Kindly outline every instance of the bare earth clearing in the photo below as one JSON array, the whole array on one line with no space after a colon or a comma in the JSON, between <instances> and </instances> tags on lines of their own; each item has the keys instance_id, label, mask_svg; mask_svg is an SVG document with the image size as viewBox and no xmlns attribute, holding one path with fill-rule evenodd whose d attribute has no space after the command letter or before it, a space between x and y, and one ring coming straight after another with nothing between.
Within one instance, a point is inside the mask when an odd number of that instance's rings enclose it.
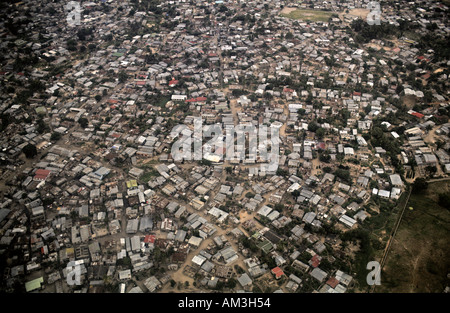
<instances>
[{"instance_id":1,"label":"bare earth clearing","mask_svg":"<svg viewBox=\"0 0 450 313\"><path fill-rule=\"evenodd\" d=\"M314 10L318 14L323 14L327 13L332 14L338 14L341 20L343 20L344 16L347 15L359 17L362 19L366 19L368 14L369 14L370 10L361 8L353 9L349 11L349 13L342 12L324 11L319 10L303 9L292 7L284 7L280 12L281 15L289 15L294 12L298 10L299 14L301 11L301 16L309 17L313 17L314 15Z\"/></svg>"},{"instance_id":2,"label":"bare earth clearing","mask_svg":"<svg viewBox=\"0 0 450 313\"><path fill-rule=\"evenodd\" d=\"M298 9L296 8L288 7L284 7L281 12L281 14L288 14Z\"/></svg>"}]
</instances>

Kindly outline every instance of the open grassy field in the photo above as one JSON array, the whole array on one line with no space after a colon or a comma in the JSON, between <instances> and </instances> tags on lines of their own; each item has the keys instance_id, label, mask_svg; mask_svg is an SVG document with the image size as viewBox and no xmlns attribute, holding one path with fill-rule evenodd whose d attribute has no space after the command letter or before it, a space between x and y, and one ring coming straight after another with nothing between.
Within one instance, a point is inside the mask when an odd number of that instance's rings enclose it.
<instances>
[{"instance_id":1,"label":"open grassy field","mask_svg":"<svg viewBox=\"0 0 450 313\"><path fill-rule=\"evenodd\" d=\"M333 12L315 10L299 9L298 9L287 8L282 10L281 15L281 16L293 19L305 21L310 21L315 22L319 21L324 22L328 22L329 19L333 13Z\"/></svg>"},{"instance_id":2,"label":"open grassy field","mask_svg":"<svg viewBox=\"0 0 450 313\"><path fill-rule=\"evenodd\" d=\"M450 270L450 209L438 205L438 193L450 192L450 181L445 181L430 184L426 192L419 194L412 194L393 242L384 268L381 275L381 286L375 287L375 292L414 293L441 293L450 283L450 279L446 277Z\"/></svg>"}]
</instances>

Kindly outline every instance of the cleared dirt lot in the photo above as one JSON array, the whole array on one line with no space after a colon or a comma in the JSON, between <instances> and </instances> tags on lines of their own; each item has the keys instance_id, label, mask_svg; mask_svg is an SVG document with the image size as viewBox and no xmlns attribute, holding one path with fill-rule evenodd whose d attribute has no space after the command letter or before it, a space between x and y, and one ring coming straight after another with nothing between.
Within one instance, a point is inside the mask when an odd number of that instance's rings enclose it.
<instances>
[{"instance_id":1,"label":"cleared dirt lot","mask_svg":"<svg viewBox=\"0 0 450 313\"><path fill-rule=\"evenodd\" d=\"M349 11L349 14L352 15L357 16L363 19L365 19L370 11L368 9L356 8L358 9L353 9Z\"/></svg>"},{"instance_id":2,"label":"cleared dirt lot","mask_svg":"<svg viewBox=\"0 0 450 313\"><path fill-rule=\"evenodd\" d=\"M297 8L288 7L284 7L281 11L281 14L288 14L296 10Z\"/></svg>"}]
</instances>

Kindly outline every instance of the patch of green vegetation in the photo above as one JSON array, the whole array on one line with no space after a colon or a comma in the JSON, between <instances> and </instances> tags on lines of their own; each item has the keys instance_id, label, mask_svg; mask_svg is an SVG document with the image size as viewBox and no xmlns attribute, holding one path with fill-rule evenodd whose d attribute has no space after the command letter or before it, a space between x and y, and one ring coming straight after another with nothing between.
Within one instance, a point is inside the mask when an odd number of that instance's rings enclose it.
<instances>
[{"instance_id":1,"label":"patch of green vegetation","mask_svg":"<svg viewBox=\"0 0 450 313\"><path fill-rule=\"evenodd\" d=\"M450 211L439 203L439 195L450 190L450 181L429 184L429 188L425 191L420 193L412 193L390 251L381 276L381 286L375 289L379 292L442 292L448 283L447 275L450 264L450 252L448 248L450 241Z\"/></svg>"},{"instance_id":2,"label":"patch of green vegetation","mask_svg":"<svg viewBox=\"0 0 450 313\"><path fill-rule=\"evenodd\" d=\"M374 250L372 246L370 235L369 231L365 229L359 228L348 231L343 234L341 238L343 241L352 242L355 244L358 244L359 248L352 263L352 269L356 274L355 278L361 289L370 287L366 283L366 277L368 273L366 267L368 263L374 259Z\"/></svg>"},{"instance_id":3,"label":"patch of green vegetation","mask_svg":"<svg viewBox=\"0 0 450 313\"><path fill-rule=\"evenodd\" d=\"M316 21L326 22L329 20L333 13L331 12L314 10L298 9L286 14L281 14L281 16L289 18L298 20L307 21L318 22Z\"/></svg>"},{"instance_id":4,"label":"patch of green vegetation","mask_svg":"<svg viewBox=\"0 0 450 313\"><path fill-rule=\"evenodd\" d=\"M147 167L145 171L139 178L139 180L145 183L146 183L152 179L154 177L159 176L159 172L153 168Z\"/></svg>"}]
</instances>

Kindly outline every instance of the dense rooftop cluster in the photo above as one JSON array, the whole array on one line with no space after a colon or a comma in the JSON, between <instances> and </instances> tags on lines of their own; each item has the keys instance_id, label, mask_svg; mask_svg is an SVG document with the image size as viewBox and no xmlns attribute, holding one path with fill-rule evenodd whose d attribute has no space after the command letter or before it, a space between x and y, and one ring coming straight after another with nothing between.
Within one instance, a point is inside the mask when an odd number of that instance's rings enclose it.
<instances>
[{"instance_id":1,"label":"dense rooftop cluster","mask_svg":"<svg viewBox=\"0 0 450 313\"><path fill-rule=\"evenodd\" d=\"M381 25L369 25L365 20L367 1L170 1L82 1L81 25L68 25L66 2L26 1L1 3L0 45L1 123L0 239L3 291L76 292L168 292L182 290L273 292L341 292L366 290L366 263L380 257L396 217L399 201L408 194L415 179L448 177L450 166L448 15L449 7L438 1L381 1ZM262 170L259 160L218 160L223 151L213 151L201 161L175 161L170 149L176 140L170 133L177 124L192 126L198 116L204 125L263 125L280 130L279 166L275 171ZM81 271L81 285L68 284L68 263L75 260ZM301 19L293 18L296 11L305 13Z\"/></svg>"}]
</instances>

